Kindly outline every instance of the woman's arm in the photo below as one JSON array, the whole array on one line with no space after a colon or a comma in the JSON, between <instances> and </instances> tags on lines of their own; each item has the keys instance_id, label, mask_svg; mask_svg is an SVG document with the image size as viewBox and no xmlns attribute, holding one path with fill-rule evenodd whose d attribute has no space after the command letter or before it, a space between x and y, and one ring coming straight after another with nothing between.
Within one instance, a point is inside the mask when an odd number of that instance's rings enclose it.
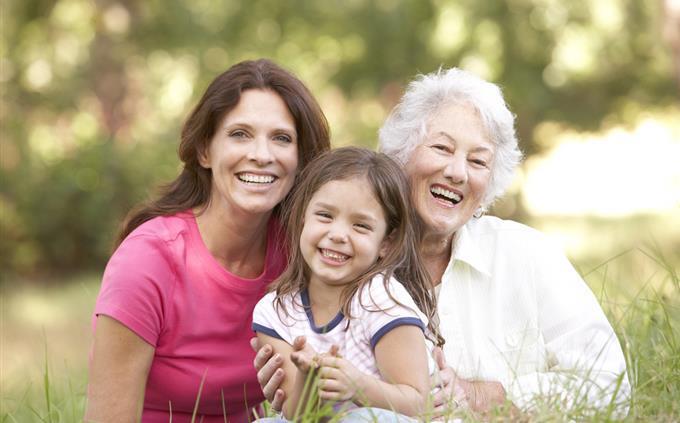
<instances>
[{"instance_id":1,"label":"woman's arm","mask_svg":"<svg viewBox=\"0 0 680 423\"><path fill-rule=\"evenodd\" d=\"M338 401L350 399L359 404L377 407L412 416L418 415L424 411L429 388L427 350L422 330L418 326L405 325L396 327L383 336L375 347L376 362L384 381L360 372L345 359L327 356L320 359L319 384L321 399Z\"/></svg>"},{"instance_id":2,"label":"woman's arm","mask_svg":"<svg viewBox=\"0 0 680 423\"><path fill-rule=\"evenodd\" d=\"M143 406L146 382L154 354L154 347L149 344L125 326L116 320L105 315L100 315L97 320L91 364L88 390L87 409L85 415L85 421L99 422L136 422L140 420Z\"/></svg>"},{"instance_id":3,"label":"woman's arm","mask_svg":"<svg viewBox=\"0 0 680 423\"><path fill-rule=\"evenodd\" d=\"M316 354L313 350L306 342L304 337L299 337L294 340L294 345L290 345L284 341L259 332L257 332L258 341L263 344L269 344L277 353L282 359L281 369L286 374L294 376L292 377L284 378L279 388L283 391L287 400L283 403L282 412L287 419L294 419L300 411L305 410L311 391L305 393L304 389L308 378L309 372L316 364L314 361Z\"/></svg>"}]
</instances>

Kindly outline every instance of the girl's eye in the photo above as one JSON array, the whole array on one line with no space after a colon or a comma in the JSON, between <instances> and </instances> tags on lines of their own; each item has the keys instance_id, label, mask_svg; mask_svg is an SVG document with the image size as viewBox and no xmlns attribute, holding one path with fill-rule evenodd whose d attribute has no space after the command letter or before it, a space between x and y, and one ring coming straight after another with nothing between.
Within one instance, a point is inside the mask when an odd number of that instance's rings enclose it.
<instances>
[{"instance_id":1,"label":"girl's eye","mask_svg":"<svg viewBox=\"0 0 680 423\"><path fill-rule=\"evenodd\" d=\"M372 230L372 228L370 225L362 223L358 223L354 225L360 232L367 232Z\"/></svg>"},{"instance_id":2,"label":"girl's eye","mask_svg":"<svg viewBox=\"0 0 680 423\"><path fill-rule=\"evenodd\" d=\"M321 219L319 220L326 221L330 221L332 217L328 212L319 211L314 214Z\"/></svg>"}]
</instances>

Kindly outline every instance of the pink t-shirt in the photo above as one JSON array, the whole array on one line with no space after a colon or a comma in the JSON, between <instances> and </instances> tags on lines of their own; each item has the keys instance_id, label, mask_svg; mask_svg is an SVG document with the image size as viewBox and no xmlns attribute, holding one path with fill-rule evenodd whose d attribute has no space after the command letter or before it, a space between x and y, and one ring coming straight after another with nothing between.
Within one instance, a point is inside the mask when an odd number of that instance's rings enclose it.
<instances>
[{"instance_id":1,"label":"pink t-shirt","mask_svg":"<svg viewBox=\"0 0 680 423\"><path fill-rule=\"evenodd\" d=\"M231 274L216 261L203 242L192 211L171 216L154 218L134 230L115 251L106 268L94 312L93 326L97 315L102 314L112 317L130 329L156 349L147 382L142 422L169 422L171 410L174 423L190 421L202 381L202 388L195 422L224 422L223 408L230 422L246 422L250 416L248 409L260 403L263 397L253 366L254 353L248 343L253 334L251 327L254 306L264 294L268 284L281 274L286 265L281 231L273 219L269 226L265 267L257 279L245 279Z\"/></svg>"}]
</instances>

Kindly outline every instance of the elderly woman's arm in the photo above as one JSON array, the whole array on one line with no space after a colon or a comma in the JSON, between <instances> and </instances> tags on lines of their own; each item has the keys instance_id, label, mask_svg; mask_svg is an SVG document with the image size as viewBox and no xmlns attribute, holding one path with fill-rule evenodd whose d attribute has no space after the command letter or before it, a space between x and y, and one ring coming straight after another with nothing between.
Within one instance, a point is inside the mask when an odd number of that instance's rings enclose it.
<instances>
[{"instance_id":1,"label":"elderly woman's arm","mask_svg":"<svg viewBox=\"0 0 680 423\"><path fill-rule=\"evenodd\" d=\"M571 406L578 405L603 410L610 408L620 414L626 412L631 389L627 376L624 355L615 333L592 292L561 251L546 241L539 256L535 257L534 275L539 326L545 344L547 371L522 375L506 383L505 389L509 398L521 408L530 408L533 400L537 396L560 397L562 401Z\"/></svg>"}]
</instances>

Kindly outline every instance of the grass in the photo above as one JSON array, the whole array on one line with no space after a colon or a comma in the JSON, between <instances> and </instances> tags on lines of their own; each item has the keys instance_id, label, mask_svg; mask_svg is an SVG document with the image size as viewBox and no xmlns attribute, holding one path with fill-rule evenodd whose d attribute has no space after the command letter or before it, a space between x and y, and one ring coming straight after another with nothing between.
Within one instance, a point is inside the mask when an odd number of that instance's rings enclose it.
<instances>
[{"instance_id":1,"label":"grass","mask_svg":"<svg viewBox=\"0 0 680 423\"><path fill-rule=\"evenodd\" d=\"M646 221L625 222L615 226L608 222L594 221L587 225L556 219L542 221L533 225L549 233L570 233L571 240L584 238L591 240L582 244L590 249L568 248L570 257L595 293L618 335L627 359L629 375L634 391L630 411L626 421L680 421L680 276L678 272L680 261L680 238L675 227L680 227L677 221L652 222ZM99 275L85 275L62 281L47 283L39 281L7 280L2 282L0 333L0 422L81 422L85 406L88 355L91 338L90 315L99 286ZM593 412L585 407L578 407L569 411L562 409L559 404L546 401L530 419L534 421L585 420L587 414ZM611 419L610 410L602 410L587 419L606 421ZM496 413L488 417L504 421L508 414ZM307 421L315 421L316 411L307 416ZM558 227L560 231L551 231L551 225ZM622 228L626 228L628 235L622 234Z\"/></svg>"}]
</instances>

